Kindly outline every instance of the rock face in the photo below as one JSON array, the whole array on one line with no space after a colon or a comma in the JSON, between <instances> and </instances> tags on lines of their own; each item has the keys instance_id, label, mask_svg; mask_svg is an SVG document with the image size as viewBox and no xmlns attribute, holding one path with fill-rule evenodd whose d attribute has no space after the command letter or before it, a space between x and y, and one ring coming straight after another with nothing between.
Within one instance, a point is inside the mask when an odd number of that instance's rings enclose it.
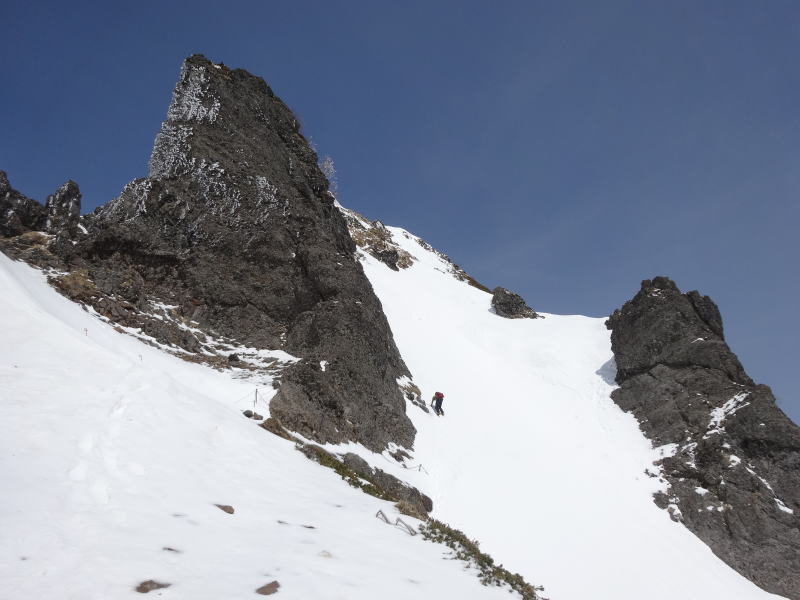
<instances>
[{"instance_id":1,"label":"rock face","mask_svg":"<svg viewBox=\"0 0 800 600\"><path fill-rule=\"evenodd\" d=\"M77 183L69 181L47 198L45 206L25 196L11 187L6 172L0 170L0 236L13 237L32 231L44 232L55 235L65 234L69 237L74 237L78 230L80 215L80 205L81 195Z\"/></svg>"},{"instance_id":2,"label":"rock face","mask_svg":"<svg viewBox=\"0 0 800 600\"><path fill-rule=\"evenodd\" d=\"M724 340L722 322L718 308L712 300L693 291L683 295L670 279L658 277L643 281L639 293L608 319L620 387L611 395L618 405L636 416L644 433L665 452L661 467L671 487L668 494L657 496L656 502L708 544L715 553L742 574L766 590L796 600L800 599L800 430L777 406L768 386L754 384Z\"/></svg>"},{"instance_id":3,"label":"rock face","mask_svg":"<svg viewBox=\"0 0 800 600\"><path fill-rule=\"evenodd\" d=\"M341 209L348 225L350 234L356 245L394 271L410 267L413 263L413 258L409 253L398 246L392 240L392 236L384 225L379 221L370 222L361 215L351 210Z\"/></svg>"},{"instance_id":4,"label":"rock face","mask_svg":"<svg viewBox=\"0 0 800 600\"><path fill-rule=\"evenodd\" d=\"M491 304L497 315L507 318L530 318L534 319L540 317L533 309L529 307L521 296L501 287L496 287L492 292L492 299Z\"/></svg>"},{"instance_id":5,"label":"rock face","mask_svg":"<svg viewBox=\"0 0 800 600\"><path fill-rule=\"evenodd\" d=\"M24 198L7 192L4 206L19 207L21 228L30 227L36 217L39 230L86 228L76 242L55 247L73 279L58 282L65 294L90 305L115 322L140 329L157 340L195 353L205 342L204 333L252 347L284 351L301 359L282 370L279 392L271 402L271 413L288 428L321 442L359 441L373 450L382 450L391 442L411 448L415 434L396 380L409 375L397 349L379 301L355 257L355 247L311 147L300 131L297 119L261 78L214 63L199 55L187 58L150 158L148 177L128 184L119 197L77 222L79 194L71 181L48 199L45 222ZM156 305L169 308L169 318L149 318L143 314ZM19 228L10 218L3 218L4 231Z\"/></svg>"},{"instance_id":6,"label":"rock face","mask_svg":"<svg viewBox=\"0 0 800 600\"><path fill-rule=\"evenodd\" d=\"M81 201L81 195L78 185L74 181L70 180L59 188L56 192L48 197L45 204L46 218L44 229L49 233L57 235L63 233L71 238L76 236L79 228Z\"/></svg>"},{"instance_id":7,"label":"rock face","mask_svg":"<svg viewBox=\"0 0 800 600\"><path fill-rule=\"evenodd\" d=\"M417 489L378 468L373 468L362 458L352 453L347 453L342 458L344 464L358 474L368 478L381 488L399 500L407 502L415 508L421 514L426 514L432 511L433 503L431 499Z\"/></svg>"},{"instance_id":8,"label":"rock face","mask_svg":"<svg viewBox=\"0 0 800 600\"><path fill-rule=\"evenodd\" d=\"M5 171L0 171L0 234L7 237L19 235L26 232L39 229L44 216L44 208L39 204L11 187Z\"/></svg>"}]
</instances>

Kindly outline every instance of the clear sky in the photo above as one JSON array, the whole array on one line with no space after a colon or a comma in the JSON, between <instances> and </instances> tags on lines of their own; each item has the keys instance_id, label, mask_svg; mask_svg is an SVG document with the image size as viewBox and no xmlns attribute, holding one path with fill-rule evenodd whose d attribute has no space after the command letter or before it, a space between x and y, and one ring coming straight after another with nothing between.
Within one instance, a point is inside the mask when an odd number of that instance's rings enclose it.
<instances>
[{"instance_id":1,"label":"clear sky","mask_svg":"<svg viewBox=\"0 0 800 600\"><path fill-rule=\"evenodd\" d=\"M720 304L728 341L754 380L771 385L783 409L800 422L800 399L794 374L800 362L798 313L800 293L798 226L800 209L800 3L787 1L563 2L380 1L268 2L45 2L5 0L0 10L0 90L0 165L18 190L40 200L70 177L80 183L87 211L115 197L128 181L144 175L152 143L165 113L182 59L194 52L259 75L295 110L318 151L336 161L340 202L372 218L407 228L440 249L487 286L502 285L522 294L538 311L607 315L638 291L640 280L662 273L673 278L683 290L697 289ZM447 351L447 340L431 340Z\"/></svg>"}]
</instances>

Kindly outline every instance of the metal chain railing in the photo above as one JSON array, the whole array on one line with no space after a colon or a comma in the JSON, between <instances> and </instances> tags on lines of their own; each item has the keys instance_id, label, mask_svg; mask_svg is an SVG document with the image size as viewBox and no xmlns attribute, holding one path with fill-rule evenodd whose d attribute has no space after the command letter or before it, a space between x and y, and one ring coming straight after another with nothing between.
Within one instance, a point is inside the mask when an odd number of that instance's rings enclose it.
<instances>
[{"instance_id":1,"label":"metal chain railing","mask_svg":"<svg viewBox=\"0 0 800 600\"><path fill-rule=\"evenodd\" d=\"M382 510L378 510L375 516L387 524L397 527L402 529L410 535L414 536L418 533L416 529L398 517L393 524L390 520Z\"/></svg>"}]
</instances>

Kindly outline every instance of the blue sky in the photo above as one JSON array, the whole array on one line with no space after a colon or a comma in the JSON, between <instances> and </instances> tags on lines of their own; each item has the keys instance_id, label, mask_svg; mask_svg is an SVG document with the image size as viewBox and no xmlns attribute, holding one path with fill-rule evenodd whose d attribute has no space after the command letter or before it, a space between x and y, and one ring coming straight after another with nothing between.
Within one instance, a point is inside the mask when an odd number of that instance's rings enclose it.
<instances>
[{"instance_id":1,"label":"blue sky","mask_svg":"<svg viewBox=\"0 0 800 600\"><path fill-rule=\"evenodd\" d=\"M800 6L795 2L533 2L230 2L5 2L0 13L3 23L0 164L18 190L41 200L69 177L80 183L87 210L114 198L128 181L145 175L151 145L165 113L182 58L194 53L261 75L296 112L320 154L336 160L340 202L367 215L418 233L490 287L501 284L522 294L538 311L606 315L636 292L642 279L665 273L685 291L696 288L720 304L729 343L755 380L772 385L780 404L795 421L800 421L800 402L793 373L800 361L798 315L800 246L796 232L800 218Z\"/></svg>"}]
</instances>

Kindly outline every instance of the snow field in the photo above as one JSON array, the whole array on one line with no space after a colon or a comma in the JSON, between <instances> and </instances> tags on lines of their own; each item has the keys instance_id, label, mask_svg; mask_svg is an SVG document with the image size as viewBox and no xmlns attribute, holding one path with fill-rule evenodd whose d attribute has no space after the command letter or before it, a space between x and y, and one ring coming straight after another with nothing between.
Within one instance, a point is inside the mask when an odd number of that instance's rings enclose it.
<instances>
[{"instance_id":1,"label":"snow field","mask_svg":"<svg viewBox=\"0 0 800 600\"><path fill-rule=\"evenodd\" d=\"M373 517L378 509L396 517L393 506L348 487L336 474L304 458L291 444L264 431L242 416L236 401L254 391L251 384L205 367L185 362L118 332L50 289L40 272L0 255L0 476L0 599L108 600L143 597L133 590L141 582L151 579L173 585L149 594L166 599L214 600L258 597L254 590L276 579L280 584L278 598L374 599L439 598L509 598L504 590L484 587L456 561L442 560L446 548L411 536ZM232 505L236 513L224 513L215 504Z\"/></svg>"},{"instance_id":2,"label":"snow field","mask_svg":"<svg viewBox=\"0 0 800 600\"><path fill-rule=\"evenodd\" d=\"M423 464L427 473L398 469L372 455L373 464L404 477L432 497L436 516L481 541L483 549L512 571L521 572L530 583L545 586L545 595L555 600L612 599L616 600L733 599L741 600L777 598L752 584L715 557L708 547L654 504L651 496L664 483L644 473L659 456L639 429L635 419L618 408L610 398L615 370L605 319L549 315L544 319L504 319L490 312L491 296L450 276L448 264L402 229L390 228L394 241L418 260L408 269L395 272L363 252L363 266L383 305L399 348L427 402L437 390L445 394L443 419L407 405L418 432L413 462Z\"/></svg>"}]
</instances>

